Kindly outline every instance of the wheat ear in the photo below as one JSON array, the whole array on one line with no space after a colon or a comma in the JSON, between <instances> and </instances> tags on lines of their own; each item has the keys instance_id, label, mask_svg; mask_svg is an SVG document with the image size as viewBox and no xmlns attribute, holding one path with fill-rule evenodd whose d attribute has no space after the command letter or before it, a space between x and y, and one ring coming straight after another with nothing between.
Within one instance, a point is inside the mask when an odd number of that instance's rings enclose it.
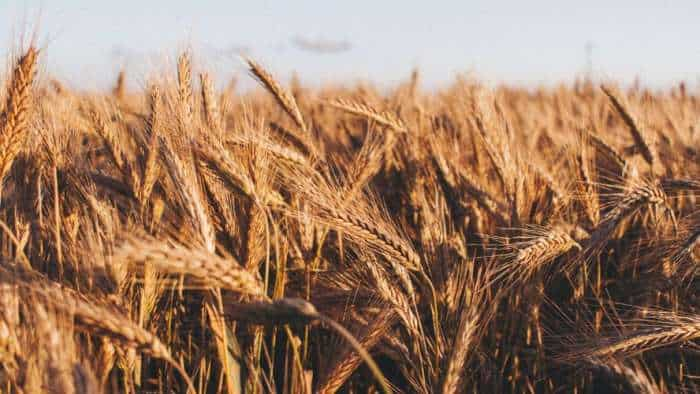
<instances>
[{"instance_id":1,"label":"wheat ear","mask_svg":"<svg viewBox=\"0 0 700 394\"><path fill-rule=\"evenodd\" d=\"M255 296L264 296L264 289L262 283L255 275L242 268L238 262L220 257L206 250L195 248L189 248L172 241L161 241L153 239L145 239L131 238L125 242L115 251L114 258L123 263L139 267L150 266L157 270L172 274L179 274L192 276L207 285Z\"/></svg>"},{"instance_id":2,"label":"wheat ear","mask_svg":"<svg viewBox=\"0 0 700 394\"><path fill-rule=\"evenodd\" d=\"M342 99L336 99L327 103L331 106L352 114L362 116L372 120L395 131L406 133L407 129L403 122L396 116L387 111L382 112L378 111L366 104Z\"/></svg>"},{"instance_id":3,"label":"wheat ear","mask_svg":"<svg viewBox=\"0 0 700 394\"><path fill-rule=\"evenodd\" d=\"M160 115L159 111L160 97L160 92L157 86L153 85L150 92L150 112L146 122L146 134L149 139L148 150L144 167L141 187L139 193L140 201L143 207L148 200L155 184L160 170L158 160L160 148L159 138L160 136Z\"/></svg>"},{"instance_id":4,"label":"wheat ear","mask_svg":"<svg viewBox=\"0 0 700 394\"><path fill-rule=\"evenodd\" d=\"M30 47L17 62L9 86L5 108L1 121L0 144L0 182L4 179L10 169L15 158L19 152L26 139L31 105L32 84L34 79L38 52L34 47Z\"/></svg>"},{"instance_id":5,"label":"wheat ear","mask_svg":"<svg viewBox=\"0 0 700 394\"><path fill-rule=\"evenodd\" d=\"M249 71L273 96L278 103L284 110L304 132L308 131L305 123L298 106L294 97L277 82L270 73L252 59L248 58L246 61L249 67Z\"/></svg>"},{"instance_id":6,"label":"wheat ear","mask_svg":"<svg viewBox=\"0 0 700 394\"><path fill-rule=\"evenodd\" d=\"M208 73L200 73L200 79L202 102L204 111L205 121L208 127L213 130L220 130L221 126L221 118L217 101L214 94L214 90L211 78Z\"/></svg>"},{"instance_id":7,"label":"wheat ear","mask_svg":"<svg viewBox=\"0 0 700 394\"><path fill-rule=\"evenodd\" d=\"M635 144L641 153L644 159L649 165L653 165L655 155L654 152L644 136L641 130L638 126L638 123L632 115L623 104L621 99L610 89L602 85L601 88L608 97L615 108L620 115L627 126L634 140Z\"/></svg>"}]
</instances>

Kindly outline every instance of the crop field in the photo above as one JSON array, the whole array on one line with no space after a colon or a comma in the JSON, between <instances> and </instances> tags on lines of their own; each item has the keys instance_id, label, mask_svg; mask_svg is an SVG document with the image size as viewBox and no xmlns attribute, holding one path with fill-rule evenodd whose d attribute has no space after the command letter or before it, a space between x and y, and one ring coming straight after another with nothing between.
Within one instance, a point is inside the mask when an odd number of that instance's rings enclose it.
<instances>
[{"instance_id":1,"label":"crop field","mask_svg":"<svg viewBox=\"0 0 700 394\"><path fill-rule=\"evenodd\" d=\"M700 95L684 83L662 91L582 79L572 84L533 89L489 85L464 77L439 90L422 89L418 70L390 89L378 89L370 83L314 87L276 77L261 62L243 60L258 88L241 91L210 74L190 51L178 54L170 72L143 78L139 88L128 90L129 69L118 74L112 91L87 92L70 88L41 66L45 51L27 45L10 60L0 90L0 391L10 393L492 393L697 392L700 369L700 156Z\"/></svg>"}]
</instances>

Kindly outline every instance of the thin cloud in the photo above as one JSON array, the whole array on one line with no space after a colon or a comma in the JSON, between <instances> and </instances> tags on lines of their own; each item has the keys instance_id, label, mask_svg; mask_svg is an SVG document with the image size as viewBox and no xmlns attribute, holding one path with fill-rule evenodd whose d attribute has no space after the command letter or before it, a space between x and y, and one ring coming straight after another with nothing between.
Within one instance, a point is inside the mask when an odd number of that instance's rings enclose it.
<instances>
[{"instance_id":1,"label":"thin cloud","mask_svg":"<svg viewBox=\"0 0 700 394\"><path fill-rule=\"evenodd\" d=\"M348 51L352 48L352 44L348 41L344 40L338 41L322 39L309 39L299 36L292 38L292 42L295 47L301 50L317 53L339 53Z\"/></svg>"}]
</instances>

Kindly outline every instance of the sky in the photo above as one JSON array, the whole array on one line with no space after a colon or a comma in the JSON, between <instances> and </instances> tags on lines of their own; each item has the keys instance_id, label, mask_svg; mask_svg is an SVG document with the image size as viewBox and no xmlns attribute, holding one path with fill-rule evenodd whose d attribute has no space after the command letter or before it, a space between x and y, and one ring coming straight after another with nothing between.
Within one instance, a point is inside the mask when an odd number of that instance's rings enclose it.
<instances>
[{"instance_id":1,"label":"sky","mask_svg":"<svg viewBox=\"0 0 700 394\"><path fill-rule=\"evenodd\" d=\"M77 87L101 87L112 83L119 68L125 68L131 84L142 84L152 75L167 71L178 51L191 48L197 66L210 71L223 80L235 76L246 78L239 53L246 53L280 76L289 77L295 71L304 83L346 82L369 80L391 85L408 77L413 69L419 68L425 85L440 86L465 73L494 83L503 82L528 86L570 81L586 72L589 59L595 79L630 82L637 77L645 84L662 88L683 80L697 85L700 77L700 1L595 0L581 1L501 1L497 0L433 1L356 0L352 1L271 0L185 1L176 0L106 1L82 0L0 0L0 56L8 57L23 36L36 30L39 43L45 47L43 68ZM313 45L327 47L325 51L310 50Z\"/></svg>"}]
</instances>

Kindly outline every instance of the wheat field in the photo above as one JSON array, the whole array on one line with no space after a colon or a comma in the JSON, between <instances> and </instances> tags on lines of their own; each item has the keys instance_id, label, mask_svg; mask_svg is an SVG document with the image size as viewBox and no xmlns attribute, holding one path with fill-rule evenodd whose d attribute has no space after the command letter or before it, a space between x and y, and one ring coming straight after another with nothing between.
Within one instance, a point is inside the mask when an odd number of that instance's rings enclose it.
<instances>
[{"instance_id":1,"label":"wheat field","mask_svg":"<svg viewBox=\"0 0 700 394\"><path fill-rule=\"evenodd\" d=\"M249 76L259 82L259 89L238 93L234 83L218 89L213 76L184 51L169 74L149 79L141 90L127 90L128 69L116 76L112 92L88 93L68 88L40 68L44 51L29 45L14 58L2 85L0 128L0 391L10 393L260 393L405 392L409 393L634 392L698 392L700 315L696 276L700 275L700 99L683 84L660 92L582 80L570 85L536 89L487 86L474 79L460 78L439 91L422 90L418 71L392 89L379 90L371 85L308 88L296 80L286 84L257 62L246 58Z\"/></svg>"}]
</instances>

